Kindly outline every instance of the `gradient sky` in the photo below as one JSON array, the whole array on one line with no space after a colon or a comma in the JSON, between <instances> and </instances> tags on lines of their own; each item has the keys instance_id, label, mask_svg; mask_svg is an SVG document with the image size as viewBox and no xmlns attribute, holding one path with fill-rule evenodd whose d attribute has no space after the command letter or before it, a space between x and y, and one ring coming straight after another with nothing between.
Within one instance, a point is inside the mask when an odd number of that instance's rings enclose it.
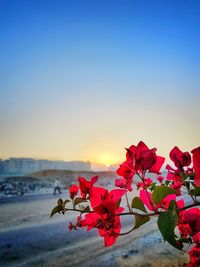
<instances>
[{"instance_id":1,"label":"gradient sky","mask_svg":"<svg viewBox=\"0 0 200 267\"><path fill-rule=\"evenodd\" d=\"M0 157L21 156L41 158L71 160L88 160L104 163L114 163L124 159L124 148L143 140L150 147L158 147L158 152L166 157L171 148L177 144L182 150L190 150L200 144L200 1L196 0L164 1L122 0L60 1L31 0L19 1L0 0L0 143Z\"/></svg>"}]
</instances>

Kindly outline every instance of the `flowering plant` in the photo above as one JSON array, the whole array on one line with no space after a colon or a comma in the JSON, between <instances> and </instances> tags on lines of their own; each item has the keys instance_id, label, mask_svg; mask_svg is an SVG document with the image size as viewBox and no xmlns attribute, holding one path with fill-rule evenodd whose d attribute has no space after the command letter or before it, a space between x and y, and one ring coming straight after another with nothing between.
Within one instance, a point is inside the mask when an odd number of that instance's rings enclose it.
<instances>
[{"instance_id":1,"label":"flowering plant","mask_svg":"<svg viewBox=\"0 0 200 267\"><path fill-rule=\"evenodd\" d=\"M110 191L102 187L95 186L99 176L94 177L89 181L82 177L78 177L79 185L70 185L69 192L70 199L63 200L59 199L56 207L51 211L51 216L57 213L63 214L67 211L74 211L79 213L75 223L70 222L68 227L70 231L76 230L80 227L89 230L96 228L100 236L104 238L104 242L105 246L110 246L114 244L119 236L128 234L148 222L153 215L158 218L157 223L164 240L181 251L186 243L192 246L189 252L190 262L185 265L188 267L200 266L200 199L197 197L200 196L200 147L194 149L190 152L182 152L177 146L171 150L169 155L175 167L166 164L167 176L163 177L160 171L166 158L156 155L156 148L149 149L145 143L140 141L137 146L133 145L126 149L126 159L119 167L116 172L120 178L116 179L115 184L118 188ZM121 225L120 216L134 216L134 226L127 233L121 233ZM133 190L132 186L136 186L136 188L139 192L138 196L135 196L130 203L128 199L127 193ZM125 198L127 205L127 211L121 205L121 198ZM148 177L148 173L154 173L157 178L153 181ZM139 178L141 182L132 183L136 174ZM190 200L188 203L186 195L189 196Z\"/></svg>"}]
</instances>

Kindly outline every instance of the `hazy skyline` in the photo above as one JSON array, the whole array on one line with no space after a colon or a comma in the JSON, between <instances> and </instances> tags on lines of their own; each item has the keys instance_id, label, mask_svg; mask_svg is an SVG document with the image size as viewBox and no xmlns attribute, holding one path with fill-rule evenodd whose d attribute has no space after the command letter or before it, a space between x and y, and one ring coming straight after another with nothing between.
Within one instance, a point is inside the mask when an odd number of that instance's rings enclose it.
<instances>
[{"instance_id":1,"label":"hazy skyline","mask_svg":"<svg viewBox=\"0 0 200 267\"><path fill-rule=\"evenodd\" d=\"M192 0L180 1L102 1L12 1L6 0L0 2L0 126L0 158L14 157L29 157L62 160L89 160L93 162L109 164L122 161L125 156L124 148L143 140L150 147L158 147L158 154L167 156L169 151L176 145L183 150L190 150L200 145L200 126L199 122L200 112L199 102L200 96L200 15L200 2Z\"/></svg>"}]
</instances>

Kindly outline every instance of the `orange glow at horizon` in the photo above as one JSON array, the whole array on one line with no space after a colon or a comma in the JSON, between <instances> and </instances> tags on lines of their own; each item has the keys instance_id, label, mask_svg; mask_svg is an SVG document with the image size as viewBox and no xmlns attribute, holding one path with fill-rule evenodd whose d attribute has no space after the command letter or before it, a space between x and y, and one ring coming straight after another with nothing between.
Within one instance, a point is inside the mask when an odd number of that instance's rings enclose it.
<instances>
[{"instance_id":1,"label":"orange glow at horizon","mask_svg":"<svg viewBox=\"0 0 200 267\"><path fill-rule=\"evenodd\" d=\"M107 166L108 167L112 165L118 164L121 160L116 156L110 153L103 153L99 155L93 160L98 164L102 164Z\"/></svg>"}]
</instances>

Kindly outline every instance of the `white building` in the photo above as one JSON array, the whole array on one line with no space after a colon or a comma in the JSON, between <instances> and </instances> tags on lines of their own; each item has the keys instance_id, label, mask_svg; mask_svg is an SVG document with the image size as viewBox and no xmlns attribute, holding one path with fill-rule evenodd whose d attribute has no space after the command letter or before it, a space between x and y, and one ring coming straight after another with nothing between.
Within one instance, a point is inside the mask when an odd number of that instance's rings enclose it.
<instances>
[{"instance_id":1,"label":"white building","mask_svg":"<svg viewBox=\"0 0 200 267\"><path fill-rule=\"evenodd\" d=\"M0 162L1 163L0 174L2 173L7 174L27 174L38 171L42 170L53 169L63 170L82 171L90 171L91 169L91 164L88 160L87 162L81 161L71 161L67 162L63 161L56 161L42 160L38 160L30 158L11 158L7 160L5 160Z\"/></svg>"}]
</instances>

